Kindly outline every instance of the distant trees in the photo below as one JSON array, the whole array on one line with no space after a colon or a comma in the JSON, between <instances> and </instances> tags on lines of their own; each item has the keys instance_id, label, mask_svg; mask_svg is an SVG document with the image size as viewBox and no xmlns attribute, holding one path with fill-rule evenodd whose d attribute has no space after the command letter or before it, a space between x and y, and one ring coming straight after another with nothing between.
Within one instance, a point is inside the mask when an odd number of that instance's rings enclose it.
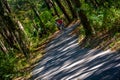
<instances>
[{"instance_id":1,"label":"distant trees","mask_svg":"<svg viewBox=\"0 0 120 80\"><path fill-rule=\"evenodd\" d=\"M101 30L103 31L107 30L108 31L110 29L114 29L111 27L109 27L113 25L112 22L116 21L114 20L120 20L116 18L118 17L116 15L116 17L112 17L113 14L115 16L115 14L118 10L119 8L120 10L119 4L120 6L120 1L118 0L116 0L116 2L108 0L87 0L83 1L77 0L64 0L66 1L60 0L53 0L53 1L57 6L58 4L58 6L64 15L65 17L68 21L68 23L71 22L71 16L68 14L71 14L73 19L75 19L79 17L84 29L86 37L87 36L92 35L92 34L97 32L97 30ZM112 19L107 19L109 18L114 18ZM96 18L95 18L95 14L96 16ZM115 28L118 29L118 28L119 27ZM85 6L86 4L86 8ZM119 14L118 12L117 14ZM95 20L91 20L93 19ZM96 21L95 19L97 19ZM108 24L109 26L107 26ZM100 16L97 16L98 15ZM99 25L96 25L97 24Z\"/></svg>"},{"instance_id":2,"label":"distant trees","mask_svg":"<svg viewBox=\"0 0 120 80\"><path fill-rule=\"evenodd\" d=\"M35 15L38 19L40 24L39 26L41 26L41 31L38 33L40 38L41 36L42 38L42 35L47 33L46 30L46 28L43 22L42 23L42 19L40 17L39 11L37 9L34 3L33 3L29 1L30 6L33 11Z\"/></svg>"},{"instance_id":3,"label":"distant trees","mask_svg":"<svg viewBox=\"0 0 120 80\"><path fill-rule=\"evenodd\" d=\"M66 0L65 2L68 4L64 5L63 4L64 1L61 0L54 0L54 1L58 6L63 13L65 17L68 21L68 23L72 21L72 20L69 15L70 13L67 12L67 10L66 5L67 5L71 13L73 19L76 19L79 15L82 24L84 28L85 32L85 35L88 36L92 34L92 28L88 19L86 15L82 9L81 8L81 2L78 0ZM49 9L51 8L52 4L49 2L52 0L46 0L46 3Z\"/></svg>"},{"instance_id":4,"label":"distant trees","mask_svg":"<svg viewBox=\"0 0 120 80\"><path fill-rule=\"evenodd\" d=\"M49 31L53 30L54 26L53 27L54 23L56 17L61 17L61 15L64 15L65 18L64 19L69 23L74 19L80 19L81 22L83 26L84 31L86 36L92 35L93 34L93 30L94 28L96 32L98 28L99 29L104 30L109 28L111 29L114 27L106 27L106 25L110 25L111 26L108 22L112 22L113 20L115 21L114 24L117 24L117 21L115 20L119 20L119 16L115 17L112 19L108 19L109 17L111 18L113 14L114 16L116 15L112 12L115 12L116 9L120 9L119 8L120 1L118 0L114 3L111 1L105 0L107 1L101 0L87 0L83 1L77 0L41 0L45 3L38 1L33 2L32 0L24 1L18 0L13 3L17 5L15 5L11 8L15 8L14 9L18 15L13 14L12 10L10 8L8 2L7 4L7 0L1 0L0 3L0 22L1 26L0 31L0 37L2 38L0 42L0 48L3 52L7 52L8 51L5 43L6 43L11 47L16 49L19 50L24 53L24 54L26 57L29 51L30 50L28 50L26 41L25 34L27 34L24 29L21 23L17 18L16 16L18 16L22 22L23 20L24 24L23 25L32 25L30 26L26 26L30 28L28 29L27 27L27 31L30 31L32 36L33 28L34 28L38 34L40 33L40 39L42 35L46 35L48 32ZM94 12L94 16L96 15L100 15L101 16L91 17L90 12L92 15L92 12ZM83 9L84 5L86 5L87 3L87 8L85 9ZM100 17L100 22L99 20L96 24L95 22L97 21L98 17ZM89 11L87 13L86 11L88 7ZM91 19L95 18L96 19L92 21ZM26 23L25 22L25 21L29 21L29 23ZM97 23L101 23L97 26L96 25ZM51 12L52 12L53 15L51 15ZM20 15L23 13L23 16ZM99 26L99 25L101 25L100 29ZM52 29L49 28L52 27ZM118 28L119 27L115 28L118 29ZM39 29L40 31L37 30ZM20 10L20 14L19 12ZM49 13L50 15L48 15ZM44 14L44 18L43 16ZM114 26L113 24L112 26Z\"/></svg>"}]
</instances>

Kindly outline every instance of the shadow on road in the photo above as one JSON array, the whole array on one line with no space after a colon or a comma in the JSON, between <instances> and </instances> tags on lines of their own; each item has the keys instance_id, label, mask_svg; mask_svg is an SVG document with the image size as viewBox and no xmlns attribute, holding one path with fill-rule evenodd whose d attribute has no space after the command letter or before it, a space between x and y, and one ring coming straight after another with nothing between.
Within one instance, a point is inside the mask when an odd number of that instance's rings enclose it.
<instances>
[{"instance_id":1,"label":"shadow on road","mask_svg":"<svg viewBox=\"0 0 120 80\"><path fill-rule=\"evenodd\" d=\"M81 49L77 42L78 42L78 36L69 34L72 30L76 28L76 23L74 26L67 28L66 27L66 31L61 31L60 34L49 43L46 48L46 53L45 55L35 68L34 68L32 72L33 76L32 76L31 80L120 80L120 56L119 52L113 52L110 50L103 51L99 49L98 50L94 49Z\"/></svg>"}]
</instances>

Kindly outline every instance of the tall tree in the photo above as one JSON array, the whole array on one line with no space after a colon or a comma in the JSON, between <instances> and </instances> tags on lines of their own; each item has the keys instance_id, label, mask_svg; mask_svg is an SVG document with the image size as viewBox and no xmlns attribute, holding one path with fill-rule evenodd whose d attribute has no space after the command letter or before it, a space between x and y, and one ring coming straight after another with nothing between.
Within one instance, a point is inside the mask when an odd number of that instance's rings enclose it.
<instances>
[{"instance_id":1,"label":"tall tree","mask_svg":"<svg viewBox=\"0 0 120 80\"><path fill-rule=\"evenodd\" d=\"M67 12L62 4L60 0L55 0L57 4L61 10L64 14L68 21L69 23L71 20Z\"/></svg>"},{"instance_id":2,"label":"tall tree","mask_svg":"<svg viewBox=\"0 0 120 80\"><path fill-rule=\"evenodd\" d=\"M59 17L60 16L56 8L55 4L53 0L51 0L53 7L55 14Z\"/></svg>"},{"instance_id":3,"label":"tall tree","mask_svg":"<svg viewBox=\"0 0 120 80\"><path fill-rule=\"evenodd\" d=\"M0 19L2 22L1 23L3 27L3 29L2 27L0 33L2 36L10 46L10 47L14 48L18 48L16 46L16 44L18 44L20 52L21 51L27 58L28 56L29 50L27 46L26 41L25 42L23 37L24 35L20 29L20 28L13 17L9 16L11 15L11 11L6 0L1 0L0 3L0 8L1 6L0 11Z\"/></svg>"},{"instance_id":4,"label":"tall tree","mask_svg":"<svg viewBox=\"0 0 120 80\"><path fill-rule=\"evenodd\" d=\"M68 6L69 7L72 14L73 19L74 18L77 18L77 15L74 8L73 8L72 4L70 0L64 0L67 2Z\"/></svg>"},{"instance_id":5,"label":"tall tree","mask_svg":"<svg viewBox=\"0 0 120 80\"><path fill-rule=\"evenodd\" d=\"M0 51L1 51L7 54L8 52L8 50L5 45L3 41L4 40L0 40ZM1 37L0 36L0 38L1 38Z\"/></svg>"},{"instance_id":6,"label":"tall tree","mask_svg":"<svg viewBox=\"0 0 120 80\"><path fill-rule=\"evenodd\" d=\"M55 12L51 14L56 15L59 17L59 15L55 6L54 2L51 0L45 0L45 2L47 6L47 7L50 11L53 7L54 11Z\"/></svg>"},{"instance_id":7,"label":"tall tree","mask_svg":"<svg viewBox=\"0 0 120 80\"><path fill-rule=\"evenodd\" d=\"M42 29L40 34L42 37L43 34L47 34L47 32L45 31L47 31L45 26L44 23L43 24L41 17L40 19L40 15L35 5L31 2L30 1L32 0L28 1L28 3L29 3L31 8L36 16L39 20L41 28Z\"/></svg>"},{"instance_id":8,"label":"tall tree","mask_svg":"<svg viewBox=\"0 0 120 80\"><path fill-rule=\"evenodd\" d=\"M92 29L88 20L88 19L83 10L79 9L81 8L81 4L79 0L71 0L75 6L79 16L81 20L81 22L84 28L86 36L93 34L92 33Z\"/></svg>"}]
</instances>

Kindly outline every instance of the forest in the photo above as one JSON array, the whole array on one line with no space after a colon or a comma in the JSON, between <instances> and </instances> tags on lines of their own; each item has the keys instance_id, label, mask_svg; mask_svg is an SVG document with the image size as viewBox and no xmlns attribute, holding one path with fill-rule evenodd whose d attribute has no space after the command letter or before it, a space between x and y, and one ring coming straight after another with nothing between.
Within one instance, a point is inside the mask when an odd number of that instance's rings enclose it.
<instances>
[{"instance_id":1,"label":"forest","mask_svg":"<svg viewBox=\"0 0 120 80\"><path fill-rule=\"evenodd\" d=\"M45 50L44 49L46 44L52 40L51 37L55 32L59 31L56 26L55 24L55 20L59 18L61 18L64 22L66 27L70 26L68 25L73 25L75 21L76 22L79 21L80 23L79 27L74 31L79 37L79 43L82 47L89 48L103 48L104 50L109 48L113 50L119 51L120 49L120 0L115 0L117 1L111 0L0 0L0 80L20 80L19 78L27 80L30 76L30 72L31 70L40 59L45 54Z\"/></svg>"}]
</instances>

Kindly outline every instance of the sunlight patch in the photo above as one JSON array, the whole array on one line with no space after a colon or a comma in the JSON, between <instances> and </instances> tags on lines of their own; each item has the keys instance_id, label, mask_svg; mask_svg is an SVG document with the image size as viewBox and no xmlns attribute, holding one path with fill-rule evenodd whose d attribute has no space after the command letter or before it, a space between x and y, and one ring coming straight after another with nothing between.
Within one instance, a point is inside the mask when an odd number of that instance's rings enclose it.
<instances>
[{"instance_id":1,"label":"sunlight patch","mask_svg":"<svg viewBox=\"0 0 120 80\"><path fill-rule=\"evenodd\" d=\"M35 75L42 71L43 69L44 71L44 67L45 66L41 67L40 68L33 71L34 76Z\"/></svg>"},{"instance_id":2,"label":"sunlight patch","mask_svg":"<svg viewBox=\"0 0 120 80\"><path fill-rule=\"evenodd\" d=\"M78 45L78 43L74 44L62 50L65 51L68 49Z\"/></svg>"},{"instance_id":3,"label":"sunlight patch","mask_svg":"<svg viewBox=\"0 0 120 80\"><path fill-rule=\"evenodd\" d=\"M118 64L114 67L120 67L120 64Z\"/></svg>"},{"instance_id":4,"label":"sunlight patch","mask_svg":"<svg viewBox=\"0 0 120 80\"><path fill-rule=\"evenodd\" d=\"M66 68L64 69L68 69L73 67L86 61L85 60L85 59L78 61L72 64Z\"/></svg>"},{"instance_id":5,"label":"sunlight patch","mask_svg":"<svg viewBox=\"0 0 120 80\"><path fill-rule=\"evenodd\" d=\"M91 57L88 57L88 60L92 60L100 56L104 56L111 53L111 50L108 50L101 52Z\"/></svg>"}]
</instances>

